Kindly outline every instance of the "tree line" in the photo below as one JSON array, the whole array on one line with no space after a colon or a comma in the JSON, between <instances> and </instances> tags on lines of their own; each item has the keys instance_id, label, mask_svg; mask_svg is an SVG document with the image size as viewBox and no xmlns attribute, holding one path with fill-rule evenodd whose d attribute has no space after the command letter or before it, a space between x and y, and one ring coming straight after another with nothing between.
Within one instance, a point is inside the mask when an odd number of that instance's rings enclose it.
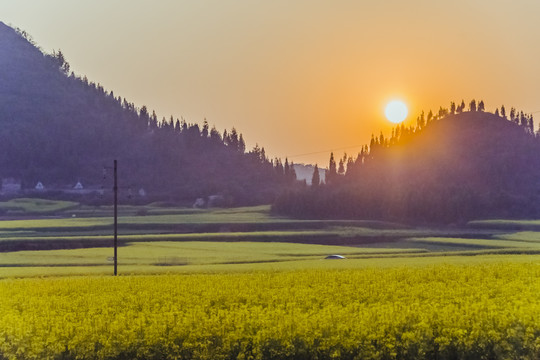
<instances>
[{"instance_id":1,"label":"tree line","mask_svg":"<svg viewBox=\"0 0 540 360\"><path fill-rule=\"evenodd\" d=\"M24 188L33 188L38 181L50 188L73 185L79 180L87 187L109 187L102 175L102 168L118 159L121 187L133 189L144 188L149 197L190 202L195 198L218 194L224 197L228 205L267 203L272 201L278 192L296 181L293 165L286 159L269 159L264 148L257 146L247 151L244 136L234 128L221 132L204 120L202 124L188 122L184 118L160 117L145 106L139 108L133 103L83 76L75 75L61 50L47 55L38 48L27 34L2 26L0 30L2 62L0 92L0 178L12 177L21 180Z\"/></svg>"},{"instance_id":2,"label":"tree line","mask_svg":"<svg viewBox=\"0 0 540 360\"><path fill-rule=\"evenodd\" d=\"M458 104L452 102L449 108L440 107L438 112L420 113L414 126L399 125L392 129L390 136L372 136L370 144L363 146L356 157L345 154L338 159L331 152L325 182L321 184L317 170L313 174L312 188L288 190L279 197L272 208L278 213L301 217L324 217L384 219L415 222L457 222L486 217L530 217L540 214L537 203L540 162L536 155L540 149L540 133L534 131L534 117L512 107L508 115L503 105L492 113L486 112L484 102L471 100L466 110L464 101Z\"/></svg>"}]
</instances>

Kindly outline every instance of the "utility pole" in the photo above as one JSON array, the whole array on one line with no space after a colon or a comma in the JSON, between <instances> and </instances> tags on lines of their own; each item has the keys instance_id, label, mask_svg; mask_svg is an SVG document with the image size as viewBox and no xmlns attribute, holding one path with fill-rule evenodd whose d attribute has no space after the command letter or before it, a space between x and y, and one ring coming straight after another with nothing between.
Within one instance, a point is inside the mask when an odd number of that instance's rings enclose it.
<instances>
[{"instance_id":1,"label":"utility pole","mask_svg":"<svg viewBox=\"0 0 540 360\"><path fill-rule=\"evenodd\" d=\"M117 160L114 160L114 188L113 186L114 194L114 276L117 276L117 265L118 261L117 250L117 215L118 195L117 172Z\"/></svg>"}]
</instances>

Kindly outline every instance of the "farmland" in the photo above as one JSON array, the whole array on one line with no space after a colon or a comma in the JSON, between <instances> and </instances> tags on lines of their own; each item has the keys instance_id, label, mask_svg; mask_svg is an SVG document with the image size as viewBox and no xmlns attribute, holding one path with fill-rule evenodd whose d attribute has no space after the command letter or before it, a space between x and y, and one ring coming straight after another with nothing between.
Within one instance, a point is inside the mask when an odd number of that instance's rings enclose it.
<instances>
[{"instance_id":1,"label":"farmland","mask_svg":"<svg viewBox=\"0 0 540 360\"><path fill-rule=\"evenodd\" d=\"M126 274L185 273L256 269L295 269L326 267L319 261L329 254L340 254L347 257L347 264L354 268L371 262L396 264L433 257L433 262L446 261L465 255L483 256L509 254L523 254L534 255L540 252L540 239L535 231L516 231L514 222L498 222L494 229L489 221L456 227L412 227L395 223L354 220L298 220L272 215L268 206L208 210L181 208L159 203L142 206L121 206L119 220L119 269ZM6 277L87 274L109 274L112 264L112 208L108 206L88 206L75 203L28 199L15 199L1 205L6 211L6 220L0 222L0 277Z\"/></svg>"},{"instance_id":2,"label":"farmland","mask_svg":"<svg viewBox=\"0 0 540 360\"><path fill-rule=\"evenodd\" d=\"M33 359L52 358L75 359L326 359L403 359L508 358L537 359L540 355L540 324L536 315L540 310L540 239L533 223L481 222L450 227L412 227L400 224L369 221L305 221L273 216L268 207L199 210L155 205L121 207L119 222L119 277L112 277L112 208L39 202L24 209L8 210L0 229L0 359ZM323 260L329 254L342 254L346 260Z\"/></svg>"}]
</instances>

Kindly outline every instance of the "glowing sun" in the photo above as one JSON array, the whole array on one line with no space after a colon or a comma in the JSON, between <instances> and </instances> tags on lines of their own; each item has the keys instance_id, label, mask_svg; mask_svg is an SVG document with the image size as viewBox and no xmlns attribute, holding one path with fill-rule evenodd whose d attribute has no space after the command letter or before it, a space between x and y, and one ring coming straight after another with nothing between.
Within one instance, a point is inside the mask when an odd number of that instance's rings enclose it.
<instances>
[{"instance_id":1,"label":"glowing sun","mask_svg":"<svg viewBox=\"0 0 540 360\"><path fill-rule=\"evenodd\" d=\"M385 115L388 120L393 123L400 123L405 120L408 114L408 110L406 105L403 101L397 100L393 100L386 105L385 110Z\"/></svg>"}]
</instances>

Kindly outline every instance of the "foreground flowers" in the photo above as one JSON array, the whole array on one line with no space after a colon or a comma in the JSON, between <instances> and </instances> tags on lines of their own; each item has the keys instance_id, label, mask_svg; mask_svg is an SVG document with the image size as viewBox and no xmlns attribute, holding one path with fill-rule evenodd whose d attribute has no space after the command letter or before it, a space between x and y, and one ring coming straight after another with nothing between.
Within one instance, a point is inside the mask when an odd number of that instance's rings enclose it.
<instances>
[{"instance_id":1,"label":"foreground flowers","mask_svg":"<svg viewBox=\"0 0 540 360\"><path fill-rule=\"evenodd\" d=\"M457 266L443 265L430 267L323 271L317 270L231 274L145 276L5 280L0 282L0 359L43 359L47 358L100 359L282 359L309 358L317 359L470 358L539 358L540 352L540 265L534 263Z\"/></svg>"}]
</instances>

